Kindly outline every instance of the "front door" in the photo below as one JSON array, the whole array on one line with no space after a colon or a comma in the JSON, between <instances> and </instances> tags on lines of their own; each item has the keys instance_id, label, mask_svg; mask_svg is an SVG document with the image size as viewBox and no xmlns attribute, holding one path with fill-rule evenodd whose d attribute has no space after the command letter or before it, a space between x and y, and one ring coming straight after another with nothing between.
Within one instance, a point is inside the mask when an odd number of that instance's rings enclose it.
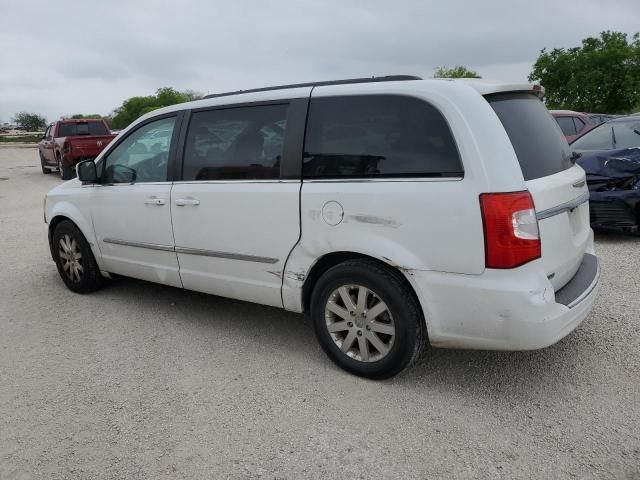
<instances>
[{"instance_id":1,"label":"front door","mask_svg":"<svg viewBox=\"0 0 640 480\"><path fill-rule=\"evenodd\" d=\"M55 163L54 147L55 145L54 141L53 136L54 125L50 125L47 129L42 139L39 143L39 148L41 156L46 163L53 164Z\"/></svg>"},{"instance_id":2,"label":"front door","mask_svg":"<svg viewBox=\"0 0 640 480\"><path fill-rule=\"evenodd\" d=\"M286 102L205 110L192 113L185 142L182 181L174 183L171 199L172 218L181 277L185 288L278 307L282 306L281 294L282 276L287 257L299 238L299 196L300 188L299 167L297 178L285 178L288 164L295 156L282 146L294 144L288 126L293 112L301 113L300 125L304 125L304 114Z\"/></svg>"},{"instance_id":3,"label":"front door","mask_svg":"<svg viewBox=\"0 0 640 480\"><path fill-rule=\"evenodd\" d=\"M176 116L170 116L145 123L132 132L105 155L99 165L100 184L94 188L91 201L94 227L105 268L109 272L174 286L181 287L177 260L174 248L170 206L171 184L168 177L170 159L174 154L172 149L177 135Z\"/></svg>"}]
</instances>

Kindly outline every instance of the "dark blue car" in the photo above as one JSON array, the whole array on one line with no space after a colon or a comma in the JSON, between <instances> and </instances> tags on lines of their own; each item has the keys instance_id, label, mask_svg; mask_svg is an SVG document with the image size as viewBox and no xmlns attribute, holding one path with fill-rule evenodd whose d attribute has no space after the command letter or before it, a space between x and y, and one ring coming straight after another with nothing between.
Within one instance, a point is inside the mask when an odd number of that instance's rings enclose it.
<instances>
[{"instance_id":1,"label":"dark blue car","mask_svg":"<svg viewBox=\"0 0 640 480\"><path fill-rule=\"evenodd\" d=\"M591 226L595 229L614 229L630 232L640 231L640 116L629 116L612 120L600 125L571 143L571 149L581 155L576 162L586 171L590 197Z\"/></svg>"}]
</instances>

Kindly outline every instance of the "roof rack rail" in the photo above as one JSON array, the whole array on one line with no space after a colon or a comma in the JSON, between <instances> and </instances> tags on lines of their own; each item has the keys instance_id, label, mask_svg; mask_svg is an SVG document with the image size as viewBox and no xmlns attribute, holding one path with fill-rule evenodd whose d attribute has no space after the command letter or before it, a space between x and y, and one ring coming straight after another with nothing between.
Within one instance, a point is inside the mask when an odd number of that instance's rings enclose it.
<instances>
[{"instance_id":1,"label":"roof rack rail","mask_svg":"<svg viewBox=\"0 0 640 480\"><path fill-rule=\"evenodd\" d=\"M252 89L235 91L215 94L205 95L205 99L242 94L248 93L252 93L293 88L310 87L336 85L382 82L416 80L422 80L421 77L410 75L388 75L390 76L369 77L345 79L294 84L282 85Z\"/></svg>"}]
</instances>

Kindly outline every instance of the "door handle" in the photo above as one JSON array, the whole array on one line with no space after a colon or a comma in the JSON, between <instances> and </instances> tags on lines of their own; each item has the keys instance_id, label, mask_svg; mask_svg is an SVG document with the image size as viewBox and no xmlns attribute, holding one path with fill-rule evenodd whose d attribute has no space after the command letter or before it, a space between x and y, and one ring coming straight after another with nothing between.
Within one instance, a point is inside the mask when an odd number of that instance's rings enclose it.
<instances>
[{"instance_id":1,"label":"door handle","mask_svg":"<svg viewBox=\"0 0 640 480\"><path fill-rule=\"evenodd\" d=\"M150 197L144 201L145 204L162 206L163 205L166 203L164 199L154 197Z\"/></svg>"},{"instance_id":2,"label":"door handle","mask_svg":"<svg viewBox=\"0 0 640 480\"><path fill-rule=\"evenodd\" d=\"M199 200L192 198L180 198L175 200L175 205L178 206L196 206L200 204Z\"/></svg>"}]
</instances>

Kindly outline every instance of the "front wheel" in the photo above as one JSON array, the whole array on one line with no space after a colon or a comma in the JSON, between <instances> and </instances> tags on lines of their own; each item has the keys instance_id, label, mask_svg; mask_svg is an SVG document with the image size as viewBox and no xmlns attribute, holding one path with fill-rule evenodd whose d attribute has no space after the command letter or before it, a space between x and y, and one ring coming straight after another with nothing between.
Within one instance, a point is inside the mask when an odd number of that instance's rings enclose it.
<instances>
[{"instance_id":1,"label":"front wheel","mask_svg":"<svg viewBox=\"0 0 640 480\"><path fill-rule=\"evenodd\" d=\"M319 343L334 363L353 374L374 379L382 379L392 377L406 368L418 358L422 349L426 344L426 329L419 305L414 295L400 274L375 262L366 260L355 260L342 263L330 269L320 278L313 291L311 302L311 317Z\"/></svg>"},{"instance_id":2,"label":"front wheel","mask_svg":"<svg viewBox=\"0 0 640 480\"><path fill-rule=\"evenodd\" d=\"M52 253L60 276L68 288L77 293L89 293L98 289L104 284L104 278L101 274L90 247L84 236L76 226L71 221L63 221L56 227L52 237Z\"/></svg>"},{"instance_id":3,"label":"front wheel","mask_svg":"<svg viewBox=\"0 0 640 480\"><path fill-rule=\"evenodd\" d=\"M51 173L51 169L47 166L46 167L46 163L42 155L42 153L40 153L39 156L40 156L40 160L42 172L44 174L49 174Z\"/></svg>"}]
</instances>

